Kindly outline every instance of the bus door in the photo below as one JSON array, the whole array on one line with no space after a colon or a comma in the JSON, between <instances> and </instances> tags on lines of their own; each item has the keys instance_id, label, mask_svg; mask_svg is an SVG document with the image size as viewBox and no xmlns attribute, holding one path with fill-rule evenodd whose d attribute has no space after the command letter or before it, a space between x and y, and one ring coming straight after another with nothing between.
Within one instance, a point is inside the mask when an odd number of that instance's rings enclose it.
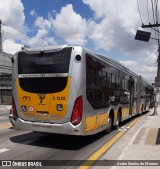
<instances>
[{"instance_id":1,"label":"bus door","mask_svg":"<svg viewBox=\"0 0 160 169\"><path fill-rule=\"evenodd\" d=\"M146 110L148 105L148 100L147 96L148 90L146 86L145 91L145 101L144 110Z\"/></svg>"},{"instance_id":2,"label":"bus door","mask_svg":"<svg viewBox=\"0 0 160 169\"><path fill-rule=\"evenodd\" d=\"M134 81L130 76L129 85L129 94L130 92L129 101L129 115L132 115L134 103Z\"/></svg>"}]
</instances>

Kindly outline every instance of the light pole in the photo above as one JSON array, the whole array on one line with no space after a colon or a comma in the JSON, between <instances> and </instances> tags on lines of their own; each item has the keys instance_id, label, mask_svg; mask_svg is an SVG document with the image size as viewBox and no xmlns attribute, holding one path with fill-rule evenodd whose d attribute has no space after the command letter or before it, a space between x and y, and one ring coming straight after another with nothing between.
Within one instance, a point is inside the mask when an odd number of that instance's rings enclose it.
<instances>
[{"instance_id":1,"label":"light pole","mask_svg":"<svg viewBox=\"0 0 160 169\"><path fill-rule=\"evenodd\" d=\"M157 115L157 110L158 104L157 95L159 92L155 87L154 90L155 88L154 93L154 111L152 115Z\"/></svg>"},{"instance_id":2,"label":"light pole","mask_svg":"<svg viewBox=\"0 0 160 169\"><path fill-rule=\"evenodd\" d=\"M160 45L158 50L159 52L157 62L158 62L157 75L157 77L155 77L155 83L153 87L154 89L154 111L152 115L157 115L158 102L160 101L159 97L160 95L159 96L160 92ZM158 41L159 43L159 39L153 38L151 37L151 33L149 32L144 31L140 30L137 30L136 37L135 35L135 40L141 40L139 41L149 42L149 39L153 39ZM151 24L149 25L142 25L142 28L147 28L151 27L149 28L160 26L160 24L156 24L152 25Z\"/></svg>"}]
</instances>

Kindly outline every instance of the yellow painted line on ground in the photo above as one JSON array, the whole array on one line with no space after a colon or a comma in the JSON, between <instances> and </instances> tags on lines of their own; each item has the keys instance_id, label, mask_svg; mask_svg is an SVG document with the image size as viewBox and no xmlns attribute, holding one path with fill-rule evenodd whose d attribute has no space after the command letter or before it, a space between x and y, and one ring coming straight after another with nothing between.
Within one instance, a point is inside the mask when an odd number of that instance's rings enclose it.
<instances>
[{"instance_id":1,"label":"yellow painted line on ground","mask_svg":"<svg viewBox=\"0 0 160 169\"><path fill-rule=\"evenodd\" d=\"M94 164L96 161L97 160L112 146L124 133L124 131L122 131L120 132L109 141L104 145L97 151L87 160L86 161L83 165L78 168L80 169L87 169L94 165Z\"/></svg>"},{"instance_id":2,"label":"yellow painted line on ground","mask_svg":"<svg viewBox=\"0 0 160 169\"><path fill-rule=\"evenodd\" d=\"M12 127L11 123L8 123L0 125L0 129L8 128Z\"/></svg>"},{"instance_id":3,"label":"yellow painted line on ground","mask_svg":"<svg viewBox=\"0 0 160 169\"><path fill-rule=\"evenodd\" d=\"M88 169L95 164L98 159L114 144L125 132L126 131L121 131L117 134L110 140L98 150L88 159L87 159L83 165L78 168L79 169ZM135 119L127 125L127 127L131 127L141 118L139 117L138 117Z\"/></svg>"},{"instance_id":4,"label":"yellow painted line on ground","mask_svg":"<svg viewBox=\"0 0 160 169\"><path fill-rule=\"evenodd\" d=\"M131 127L142 117L140 116L136 118L127 125L127 127Z\"/></svg>"}]
</instances>

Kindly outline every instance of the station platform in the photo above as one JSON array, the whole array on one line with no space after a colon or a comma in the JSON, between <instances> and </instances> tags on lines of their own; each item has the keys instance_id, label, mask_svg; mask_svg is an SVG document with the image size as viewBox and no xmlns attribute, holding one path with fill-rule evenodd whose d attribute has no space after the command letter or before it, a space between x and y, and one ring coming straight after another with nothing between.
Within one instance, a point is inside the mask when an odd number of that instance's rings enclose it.
<instances>
[{"instance_id":1,"label":"station platform","mask_svg":"<svg viewBox=\"0 0 160 169\"><path fill-rule=\"evenodd\" d=\"M123 136L118 139L110 148L110 149L103 154L99 160L110 161L114 161L113 166L95 166L97 165L90 167L93 169L101 169L105 168L110 169L137 169L148 168L159 169L160 167L160 161L156 161L156 160L160 160L160 107L157 107L157 114L156 116L152 115L154 111L154 108L150 109L150 111L140 117L138 121L131 127L127 127L123 126L118 129L124 132ZM128 162L130 162L129 164L133 163L133 167L132 165L127 166ZM142 166L139 165L141 161L142 161ZM117 163L120 161L122 163ZM152 163L147 163L148 161ZM151 165L152 166L148 165L147 164L151 164ZM150 160L154 160L155 161L150 161Z\"/></svg>"}]
</instances>

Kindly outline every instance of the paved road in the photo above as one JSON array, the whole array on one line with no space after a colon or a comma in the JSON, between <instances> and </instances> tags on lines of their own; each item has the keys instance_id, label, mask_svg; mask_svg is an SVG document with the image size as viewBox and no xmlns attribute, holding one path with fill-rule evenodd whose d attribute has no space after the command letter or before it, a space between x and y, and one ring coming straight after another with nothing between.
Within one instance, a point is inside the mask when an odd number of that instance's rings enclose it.
<instances>
[{"instance_id":1,"label":"paved road","mask_svg":"<svg viewBox=\"0 0 160 169\"><path fill-rule=\"evenodd\" d=\"M9 123L9 119L8 118L11 106L4 106L0 105L0 126L2 126L4 124Z\"/></svg>"},{"instance_id":2,"label":"paved road","mask_svg":"<svg viewBox=\"0 0 160 169\"><path fill-rule=\"evenodd\" d=\"M0 111L0 160L86 160L96 151L119 132L118 130L114 131L107 135L102 132L93 136L79 137L68 136L53 134L48 134L31 132L27 131L17 130L12 129L11 125L10 125L8 117L9 113L8 109L4 109L6 110ZM70 166L66 167L55 167L45 167L48 168L75 168L79 168ZM124 130L122 126L122 130ZM34 167L29 167L32 168Z\"/></svg>"},{"instance_id":3,"label":"paved road","mask_svg":"<svg viewBox=\"0 0 160 169\"><path fill-rule=\"evenodd\" d=\"M47 134L37 133L19 130L15 130L8 126L9 121L8 119L8 115L9 113L4 111L3 114L1 111L0 118L0 160L85 160L90 156L105 143L118 133L118 131L114 131L108 135L106 135L102 132L98 134L93 136L79 137L67 136L61 135ZM69 168L78 168L76 167L68 167ZM68 168L66 167L61 167L62 168Z\"/></svg>"}]
</instances>

